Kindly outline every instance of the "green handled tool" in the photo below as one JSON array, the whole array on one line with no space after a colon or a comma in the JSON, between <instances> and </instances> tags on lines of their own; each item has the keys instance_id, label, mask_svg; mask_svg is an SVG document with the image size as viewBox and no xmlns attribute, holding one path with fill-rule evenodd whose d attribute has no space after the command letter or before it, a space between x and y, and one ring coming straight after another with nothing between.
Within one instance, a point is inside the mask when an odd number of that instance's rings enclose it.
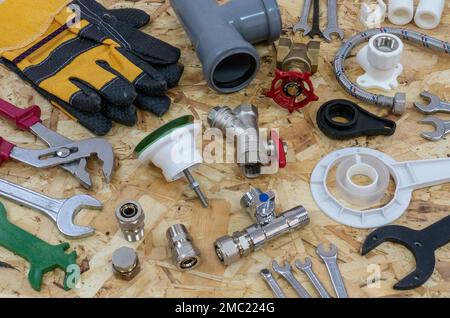
<instances>
[{"instance_id":1,"label":"green handled tool","mask_svg":"<svg viewBox=\"0 0 450 318\"><path fill-rule=\"evenodd\" d=\"M75 251L68 254L63 252L71 246L67 243L64 243L56 245L52 245L44 241L9 222L7 218L5 207L0 202L0 245L12 252L26 259L30 264L28 279L32 288L38 291L41 289L42 279L44 274L56 268L62 269L66 274L64 285L64 289L69 289L67 285L68 275L67 275L71 265L76 265L76 261L77 255Z\"/></svg>"}]
</instances>

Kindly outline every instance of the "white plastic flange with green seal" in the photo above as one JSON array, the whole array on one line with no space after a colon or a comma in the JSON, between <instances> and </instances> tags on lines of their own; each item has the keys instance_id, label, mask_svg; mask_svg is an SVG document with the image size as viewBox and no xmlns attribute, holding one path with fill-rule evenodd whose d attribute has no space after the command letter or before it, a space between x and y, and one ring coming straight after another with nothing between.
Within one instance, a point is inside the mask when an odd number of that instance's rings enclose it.
<instances>
[{"instance_id":1,"label":"white plastic flange with green seal","mask_svg":"<svg viewBox=\"0 0 450 318\"><path fill-rule=\"evenodd\" d=\"M187 169L191 171L195 170L202 162L202 157L200 151L196 148L195 137L201 130L201 126L194 122L194 116L188 115L176 119L162 126L154 131L142 140L135 148L135 152L140 162L146 164L151 162L162 170L164 176L169 183L184 177L183 171Z\"/></svg>"}]
</instances>

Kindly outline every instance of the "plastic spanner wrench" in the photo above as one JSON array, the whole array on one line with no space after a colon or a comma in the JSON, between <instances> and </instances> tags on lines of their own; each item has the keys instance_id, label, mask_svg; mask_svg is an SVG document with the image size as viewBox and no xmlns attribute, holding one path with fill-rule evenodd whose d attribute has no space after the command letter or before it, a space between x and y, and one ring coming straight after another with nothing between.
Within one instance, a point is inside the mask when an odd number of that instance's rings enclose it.
<instances>
[{"instance_id":1,"label":"plastic spanner wrench","mask_svg":"<svg viewBox=\"0 0 450 318\"><path fill-rule=\"evenodd\" d=\"M0 98L0 115L16 125L17 128L24 131L29 131L38 137L50 146L51 148L36 150L20 148L8 142L0 137L0 163L10 158L12 158L37 168L43 168L59 166L68 171L78 179L84 187L89 188L93 185L90 176L86 170L86 159L95 154L103 163L102 169L106 181L110 183L114 162L114 156L111 144L107 140L100 138L94 138L78 141L74 141L51 130L42 124L41 119L41 110L37 105L24 109L19 108Z\"/></svg>"},{"instance_id":2,"label":"plastic spanner wrench","mask_svg":"<svg viewBox=\"0 0 450 318\"><path fill-rule=\"evenodd\" d=\"M102 209L102 203L93 197L88 195L76 195L66 199L57 199L49 197L8 181L0 179L0 196L7 198L17 203L31 208L43 213L56 223L58 230L64 235L71 238L81 238L94 234L94 229L86 226L79 226L74 224L74 218L83 208Z\"/></svg>"}]
</instances>

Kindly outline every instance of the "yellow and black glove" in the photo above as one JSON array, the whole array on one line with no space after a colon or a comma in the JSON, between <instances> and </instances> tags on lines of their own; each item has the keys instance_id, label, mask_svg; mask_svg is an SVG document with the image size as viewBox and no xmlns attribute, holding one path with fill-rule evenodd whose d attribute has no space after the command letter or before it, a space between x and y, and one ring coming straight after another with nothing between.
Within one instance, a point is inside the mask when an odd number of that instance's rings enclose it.
<instances>
[{"instance_id":1,"label":"yellow and black glove","mask_svg":"<svg viewBox=\"0 0 450 318\"><path fill-rule=\"evenodd\" d=\"M144 11L132 9L108 10L94 0L4 0L0 5L0 48L1 62L32 85L54 105L60 107L97 135L104 135L112 128L112 120L132 127L137 121L135 106L161 116L169 109L170 99L165 95L168 89L177 85L184 68L179 64L180 50L137 29L149 22L149 17Z\"/></svg>"}]
</instances>

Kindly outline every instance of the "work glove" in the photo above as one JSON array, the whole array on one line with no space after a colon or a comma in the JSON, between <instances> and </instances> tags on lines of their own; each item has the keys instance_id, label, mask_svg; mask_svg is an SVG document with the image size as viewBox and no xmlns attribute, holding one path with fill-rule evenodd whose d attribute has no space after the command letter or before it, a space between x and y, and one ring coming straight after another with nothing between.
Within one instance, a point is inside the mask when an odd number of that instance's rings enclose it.
<instances>
[{"instance_id":1,"label":"work glove","mask_svg":"<svg viewBox=\"0 0 450 318\"><path fill-rule=\"evenodd\" d=\"M169 108L170 100L166 95L167 90L177 85L184 69L178 62L180 55L180 50L137 29L149 22L149 17L145 12L135 9L108 10L94 0L4 0L0 5L0 46L1 62L25 80L33 85L37 91L50 100L53 105L63 110L97 135L104 135L112 128L112 121L131 126L137 122L136 106L161 117ZM24 12L23 16L16 13Z\"/></svg>"}]
</instances>

